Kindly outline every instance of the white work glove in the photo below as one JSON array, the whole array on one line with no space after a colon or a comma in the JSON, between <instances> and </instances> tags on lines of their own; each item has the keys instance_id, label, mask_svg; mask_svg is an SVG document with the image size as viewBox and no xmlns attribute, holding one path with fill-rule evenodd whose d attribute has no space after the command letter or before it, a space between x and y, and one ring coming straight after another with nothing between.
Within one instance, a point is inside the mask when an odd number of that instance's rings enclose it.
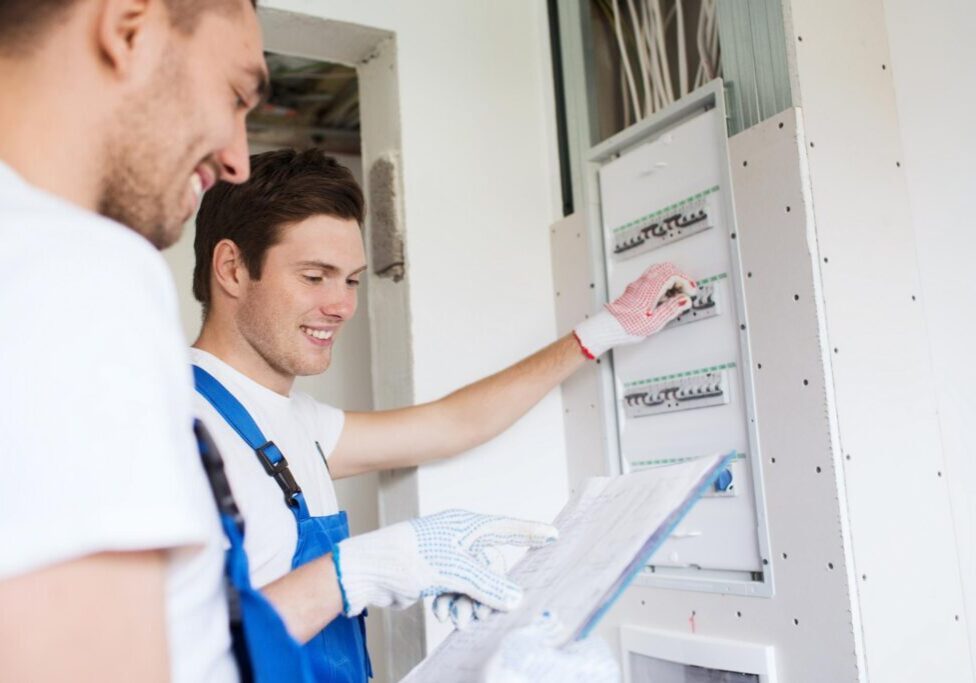
<instances>
[{"instance_id":1,"label":"white work glove","mask_svg":"<svg viewBox=\"0 0 976 683\"><path fill-rule=\"evenodd\" d=\"M442 624L449 620L457 630L464 630L475 621L485 619L495 610L465 595L456 593L442 593L433 600L432 609L435 616ZM487 547L480 554L480 558L485 566L495 573L503 575L507 573L507 566L503 554L495 547Z\"/></svg>"},{"instance_id":2,"label":"white work glove","mask_svg":"<svg viewBox=\"0 0 976 683\"><path fill-rule=\"evenodd\" d=\"M480 602L473 600L467 596L455 593L443 593L435 598L432 606L433 612L437 619L443 623L449 619L457 630L464 630L473 622L487 618L494 610Z\"/></svg>"},{"instance_id":3,"label":"white work glove","mask_svg":"<svg viewBox=\"0 0 976 683\"><path fill-rule=\"evenodd\" d=\"M612 347L639 342L659 331L672 320L691 307L691 296L697 292L697 285L694 280L679 270L671 262L651 265L641 276L629 284L622 295L599 312L581 323L574 329L574 333L584 353L590 358L596 358Z\"/></svg>"},{"instance_id":4,"label":"white work glove","mask_svg":"<svg viewBox=\"0 0 976 683\"><path fill-rule=\"evenodd\" d=\"M490 608L508 611L519 604L523 592L517 585L486 567L481 557L487 547L498 545L538 547L557 539L558 531L549 524L474 513L461 510L449 510L404 522L341 541L334 549L333 558L342 592L344 615L357 616L367 605L407 607L421 598L446 593L464 594Z\"/></svg>"},{"instance_id":5,"label":"white work glove","mask_svg":"<svg viewBox=\"0 0 976 683\"><path fill-rule=\"evenodd\" d=\"M557 617L546 612L529 625L515 630L505 636L498 650L486 664L482 672L482 683L619 683L621 676L620 669L609 648L602 639L595 637L573 642L561 647L556 647L563 638L563 627Z\"/></svg>"}]
</instances>

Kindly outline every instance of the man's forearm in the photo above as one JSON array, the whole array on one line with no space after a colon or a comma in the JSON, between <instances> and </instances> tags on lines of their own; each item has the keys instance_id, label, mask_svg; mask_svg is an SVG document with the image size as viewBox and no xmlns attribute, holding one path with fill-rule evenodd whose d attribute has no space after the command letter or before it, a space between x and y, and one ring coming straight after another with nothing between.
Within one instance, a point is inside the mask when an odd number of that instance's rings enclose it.
<instances>
[{"instance_id":1,"label":"man's forearm","mask_svg":"<svg viewBox=\"0 0 976 683\"><path fill-rule=\"evenodd\" d=\"M437 401L404 409L369 413L348 413L344 430L333 456L329 459L332 477L339 478L369 471L418 465L433 460L455 455L487 441L502 432L527 412L547 394L587 361L576 340L571 333L507 369L462 388Z\"/></svg>"},{"instance_id":2,"label":"man's forearm","mask_svg":"<svg viewBox=\"0 0 976 683\"><path fill-rule=\"evenodd\" d=\"M5 580L0 580L0 681L96 681L107 683L128 683L132 681L162 683L170 679L166 626L165 588L166 582L166 558L163 550L128 552L106 552L68 561Z\"/></svg>"},{"instance_id":3,"label":"man's forearm","mask_svg":"<svg viewBox=\"0 0 976 683\"><path fill-rule=\"evenodd\" d=\"M503 371L466 386L436 402L444 428L454 437L445 443L443 451L437 452L436 447L431 458L452 455L480 444L496 436L509 427L539 402L547 394L587 362L575 338L571 333Z\"/></svg>"},{"instance_id":4,"label":"man's forearm","mask_svg":"<svg viewBox=\"0 0 976 683\"><path fill-rule=\"evenodd\" d=\"M304 644L342 613L342 597L331 553L303 565L264 587L261 591L282 617L290 633L295 639Z\"/></svg>"}]
</instances>

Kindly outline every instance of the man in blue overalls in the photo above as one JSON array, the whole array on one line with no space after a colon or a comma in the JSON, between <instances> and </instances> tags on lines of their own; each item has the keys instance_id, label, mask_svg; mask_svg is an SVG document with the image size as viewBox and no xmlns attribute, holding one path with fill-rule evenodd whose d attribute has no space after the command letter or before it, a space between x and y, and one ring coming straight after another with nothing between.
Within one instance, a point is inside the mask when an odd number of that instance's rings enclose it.
<instances>
[{"instance_id":1,"label":"man in blue overalls","mask_svg":"<svg viewBox=\"0 0 976 683\"><path fill-rule=\"evenodd\" d=\"M552 537L548 526L455 511L348 539L346 516L338 508L332 480L365 472L411 466L463 452L499 434L579 367L615 344L640 342L688 308L696 284L668 263L655 266L629 287L625 295L560 340L509 369L429 404L376 413L346 413L292 390L295 377L321 373L329 367L336 335L356 311L356 289L366 268L361 229L364 219L364 197L349 171L317 151L280 151L253 156L251 181L241 186L219 185L205 197L196 222L194 294L204 307L204 325L192 351L198 395L197 411L223 455L229 481L247 528L244 540L252 580L280 612L293 636L315 652L323 680L360 681L368 672L359 617L366 605L407 605L425 595L448 595L436 603L457 622L476 617L481 609L508 609L518 598L518 589L477 561L455 573L429 558L444 555L434 546L446 535L483 561L485 546L500 540L534 546ZM464 579L447 586L454 574Z\"/></svg>"}]
</instances>

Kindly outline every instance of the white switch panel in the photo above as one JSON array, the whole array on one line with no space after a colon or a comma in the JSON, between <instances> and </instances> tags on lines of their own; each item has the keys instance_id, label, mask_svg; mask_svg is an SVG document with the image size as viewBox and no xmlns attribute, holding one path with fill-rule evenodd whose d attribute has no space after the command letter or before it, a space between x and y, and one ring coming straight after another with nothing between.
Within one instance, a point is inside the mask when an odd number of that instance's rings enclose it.
<instances>
[{"instance_id":1,"label":"white switch panel","mask_svg":"<svg viewBox=\"0 0 976 683\"><path fill-rule=\"evenodd\" d=\"M620 456L622 472L674 458L691 458L733 450L742 455L713 490L708 491L652 561L653 570L644 578L653 585L768 596L772 589L765 524L762 514L761 459L752 389L752 368L738 251L739 242L732 202L721 86L716 84L706 97L711 107L689 99L685 116L667 113L656 130L635 125L630 136L612 138L590 152L591 183L600 201L590 221L599 250L596 267L606 275L601 301L611 301L653 265L670 261L700 284L691 308L646 342L614 349L601 374L609 454Z\"/></svg>"},{"instance_id":2,"label":"white switch panel","mask_svg":"<svg viewBox=\"0 0 976 683\"><path fill-rule=\"evenodd\" d=\"M625 414L630 418L642 417L677 411L728 404L729 400L729 371L735 367L734 363L727 364L633 382L626 384L624 394Z\"/></svg>"},{"instance_id":3,"label":"white switch panel","mask_svg":"<svg viewBox=\"0 0 976 683\"><path fill-rule=\"evenodd\" d=\"M619 260L630 258L656 249L670 243L699 233L713 227L712 212L709 206L709 196L718 191L718 185L691 196L654 212L633 220L613 230L613 254Z\"/></svg>"}]
</instances>

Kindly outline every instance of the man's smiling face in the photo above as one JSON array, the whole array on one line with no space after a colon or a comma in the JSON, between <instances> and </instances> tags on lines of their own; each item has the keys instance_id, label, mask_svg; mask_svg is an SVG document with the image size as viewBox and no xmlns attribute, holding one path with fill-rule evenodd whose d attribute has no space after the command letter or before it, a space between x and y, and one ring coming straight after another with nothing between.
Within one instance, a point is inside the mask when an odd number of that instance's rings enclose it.
<instances>
[{"instance_id":1,"label":"man's smiling face","mask_svg":"<svg viewBox=\"0 0 976 683\"><path fill-rule=\"evenodd\" d=\"M127 87L129 91L109 130L98 211L136 230L160 249L169 246L179 238L184 223L193 215L203 193L219 180L241 183L250 175L245 123L246 114L256 106L268 88L259 23L250 2L241 0L239 11L204 11L189 35L173 27L166 28L165 46L155 64L139 62L145 73L134 73ZM155 18L168 26L168 16Z\"/></svg>"},{"instance_id":2,"label":"man's smiling face","mask_svg":"<svg viewBox=\"0 0 976 683\"><path fill-rule=\"evenodd\" d=\"M333 345L342 325L353 316L357 307L357 289L366 266L364 250L360 229L357 221L322 215L316 215L292 225L282 227L279 241L266 251L259 280L247 278L235 317L237 329L246 342L278 375L288 379L325 372L331 362Z\"/></svg>"}]
</instances>

